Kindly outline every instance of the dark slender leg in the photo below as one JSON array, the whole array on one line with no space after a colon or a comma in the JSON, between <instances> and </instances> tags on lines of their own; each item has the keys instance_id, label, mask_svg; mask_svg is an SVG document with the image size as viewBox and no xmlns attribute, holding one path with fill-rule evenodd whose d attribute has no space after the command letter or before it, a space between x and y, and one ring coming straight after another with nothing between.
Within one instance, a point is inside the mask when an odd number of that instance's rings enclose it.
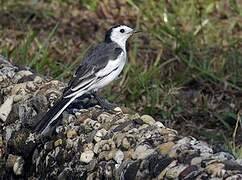
<instances>
[{"instance_id":1,"label":"dark slender leg","mask_svg":"<svg viewBox=\"0 0 242 180\"><path fill-rule=\"evenodd\" d=\"M107 100L105 98L98 96L95 92L93 93L92 93L94 97L97 101L99 105L103 108L108 110L112 110L116 108L118 106L116 104L112 103L111 103Z\"/></svg>"},{"instance_id":2,"label":"dark slender leg","mask_svg":"<svg viewBox=\"0 0 242 180\"><path fill-rule=\"evenodd\" d=\"M67 110L67 112L71 113L75 113L75 111L80 109L87 108L94 106L95 105L92 105L91 99L93 98L92 94L88 93L87 93L83 95L74 100L68 107L66 110Z\"/></svg>"}]
</instances>

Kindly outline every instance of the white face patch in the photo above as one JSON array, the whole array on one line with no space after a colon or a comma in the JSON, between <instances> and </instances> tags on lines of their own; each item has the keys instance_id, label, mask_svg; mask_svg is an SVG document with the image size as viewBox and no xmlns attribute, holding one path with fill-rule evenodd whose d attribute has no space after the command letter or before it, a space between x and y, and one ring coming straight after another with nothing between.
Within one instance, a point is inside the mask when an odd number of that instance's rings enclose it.
<instances>
[{"instance_id":1,"label":"white face patch","mask_svg":"<svg viewBox=\"0 0 242 180\"><path fill-rule=\"evenodd\" d=\"M114 28L111 34L111 40L115 42L119 45L124 49L125 49L125 45L127 40L133 33L133 29L127 26L123 25L120 26L116 27L118 28Z\"/></svg>"}]
</instances>

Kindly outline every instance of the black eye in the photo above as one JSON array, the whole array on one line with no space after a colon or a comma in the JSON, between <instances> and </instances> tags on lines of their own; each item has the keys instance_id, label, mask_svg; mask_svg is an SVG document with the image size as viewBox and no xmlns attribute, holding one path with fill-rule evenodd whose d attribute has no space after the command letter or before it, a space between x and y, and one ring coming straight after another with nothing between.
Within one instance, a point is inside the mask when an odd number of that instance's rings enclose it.
<instances>
[{"instance_id":1,"label":"black eye","mask_svg":"<svg viewBox=\"0 0 242 180\"><path fill-rule=\"evenodd\" d=\"M123 33L126 31L124 29L120 29L120 32Z\"/></svg>"}]
</instances>

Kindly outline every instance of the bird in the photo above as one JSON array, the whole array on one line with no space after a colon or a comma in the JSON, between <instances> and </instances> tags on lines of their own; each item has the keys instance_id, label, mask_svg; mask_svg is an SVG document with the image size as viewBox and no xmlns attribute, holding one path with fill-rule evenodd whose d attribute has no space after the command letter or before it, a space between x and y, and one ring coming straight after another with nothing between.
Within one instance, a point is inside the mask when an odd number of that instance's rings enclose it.
<instances>
[{"instance_id":1,"label":"bird","mask_svg":"<svg viewBox=\"0 0 242 180\"><path fill-rule=\"evenodd\" d=\"M126 25L117 25L110 28L106 33L104 40L88 50L84 56L79 66L69 82L67 87L64 90L61 98L50 109L41 119L36 126L35 131L38 135L43 135L49 134L50 130L59 122L59 117L72 102L78 98L88 93L92 94L94 98L98 101L100 105L106 108L113 108L112 104L105 100L104 98L97 96L96 92L106 86L114 80L116 79L123 69L127 61L127 51L126 47L127 41L131 36L140 31L136 31L132 28Z\"/></svg>"}]
</instances>

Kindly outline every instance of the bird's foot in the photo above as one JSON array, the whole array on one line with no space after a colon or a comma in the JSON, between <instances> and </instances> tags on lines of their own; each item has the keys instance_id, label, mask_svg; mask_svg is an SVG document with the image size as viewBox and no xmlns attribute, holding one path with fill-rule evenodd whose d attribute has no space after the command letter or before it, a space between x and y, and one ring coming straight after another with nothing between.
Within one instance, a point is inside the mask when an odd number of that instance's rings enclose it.
<instances>
[{"instance_id":1,"label":"bird's foot","mask_svg":"<svg viewBox=\"0 0 242 180\"><path fill-rule=\"evenodd\" d=\"M103 108L107 110L114 110L117 106L118 108L117 104L113 103L110 103L109 101L102 97L95 95L94 96L94 97L97 101L99 105Z\"/></svg>"}]
</instances>

